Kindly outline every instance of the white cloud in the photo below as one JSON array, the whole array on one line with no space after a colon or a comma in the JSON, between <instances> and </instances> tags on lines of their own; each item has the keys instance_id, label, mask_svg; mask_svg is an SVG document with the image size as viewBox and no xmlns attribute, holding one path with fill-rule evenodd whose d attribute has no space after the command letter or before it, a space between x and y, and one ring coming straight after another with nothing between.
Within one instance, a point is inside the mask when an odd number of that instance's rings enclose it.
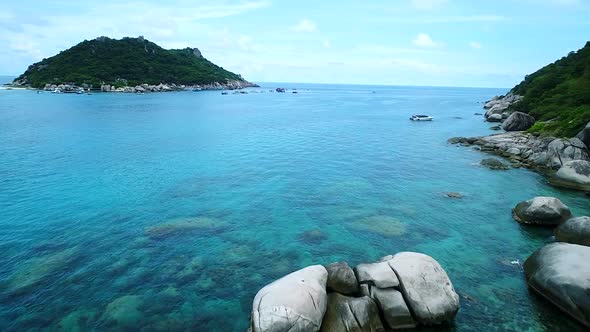
<instances>
[{"instance_id":1,"label":"white cloud","mask_svg":"<svg viewBox=\"0 0 590 332\"><path fill-rule=\"evenodd\" d=\"M444 0L411 0L412 4L416 9L423 10L430 10L438 8L445 4L448 1Z\"/></svg>"},{"instance_id":2,"label":"white cloud","mask_svg":"<svg viewBox=\"0 0 590 332\"><path fill-rule=\"evenodd\" d=\"M419 33L417 37L413 40L413 44L420 47L432 47L436 46L436 44L427 33Z\"/></svg>"},{"instance_id":3,"label":"white cloud","mask_svg":"<svg viewBox=\"0 0 590 332\"><path fill-rule=\"evenodd\" d=\"M307 33L314 32L318 29L315 23L307 19L303 19L296 25L292 27L292 30L296 32L305 32Z\"/></svg>"},{"instance_id":4,"label":"white cloud","mask_svg":"<svg viewBox=\"0 0 590 332\"><path fill-rule=\"evenodd\" d=\"M482 48L482 44L478 42L473 41L469 43L469 46L474 49L480 49Z\"/></svg>"},{"instance_id":5,"label":"white cloud","mask_svg":"<svg viewBox=\"0 0 590 332\"><path fill-rule=\"evenodd\" d=\"M323 43L323 47L327 49L331 48L331 46L332 46L330 41L329 40L325 40Z\"/></svg>"}]
</instances>

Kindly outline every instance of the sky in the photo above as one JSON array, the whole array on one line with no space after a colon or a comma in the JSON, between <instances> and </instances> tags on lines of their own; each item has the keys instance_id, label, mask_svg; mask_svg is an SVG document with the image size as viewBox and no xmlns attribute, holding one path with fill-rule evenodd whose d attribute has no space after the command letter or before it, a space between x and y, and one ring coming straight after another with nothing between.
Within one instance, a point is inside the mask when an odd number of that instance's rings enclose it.
<instances>
[{"instance_id":1,"label":"sky","mask_svg":"<svg viewBox=\"0 0 590 332\"><path fill-rule=\"evenodd\" d=\"M88 1L43 1L21 0L4 2L0 7L0 75L19 75L31 64L73 46L81 41L103 36L114 38L143 36L165 48L198 47L207 59L254 82L280 82L489 87L509 88L520 82L524 76L582 47L590 38L590 0L403 0L361 1L209 0L126 1L112 0Z\"/></svg>"}]
</instances>

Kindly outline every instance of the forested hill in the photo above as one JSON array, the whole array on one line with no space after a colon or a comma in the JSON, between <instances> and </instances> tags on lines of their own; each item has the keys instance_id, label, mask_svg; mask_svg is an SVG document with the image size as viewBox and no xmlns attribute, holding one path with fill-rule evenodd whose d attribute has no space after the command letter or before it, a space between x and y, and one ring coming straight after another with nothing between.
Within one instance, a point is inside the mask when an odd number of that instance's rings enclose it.
<instances>
[{"instance_id":1,"label":"forested hill","mask_svg":"<svg viewBox=\"0 0 590 332\"><path fill-rule=\"evenodd\" d=\"M219 83L225 83L229 80L236 81L245 81L242 77L214 64L203 57L198 49L189 48L177 50L167 50L141 37L137 38L123 38L119 40L105 37L100 37L89 41L86 40L52 57L43 60L30 66L24 73L15 79L14 83L40 88L47 84L53 84L72 83L77 85L90 84L97 87L104 83L119 86L128 85L170 83L189 85Z\"/></svg>"},{"instance_id":2,"label":"forested hill","mask_svg":"<svg viewBox=\"0 0 590 332\"><path fill-rule=\"evenodd\" d=\"M537 121L530 131L556 136L573 137L590 121L590 41L585 46L576 52L571 52L565 57L527 76L525 80L512 89L512 93L524 96L523 100L511 106L511 110L524 112L533 116Z\"/></svg>"}]
</instances>

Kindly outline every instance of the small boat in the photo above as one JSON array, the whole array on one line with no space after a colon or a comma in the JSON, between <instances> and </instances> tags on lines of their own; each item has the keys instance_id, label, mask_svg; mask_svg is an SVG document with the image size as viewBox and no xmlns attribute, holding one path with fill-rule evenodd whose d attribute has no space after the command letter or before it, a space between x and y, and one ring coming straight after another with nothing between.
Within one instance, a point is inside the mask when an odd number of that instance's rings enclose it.
<instances>
[{"instance_id":1,"label":"small boat","mask_svg":"<svg viewBox=\"0 0 590 332\"><path fill-rule=\"evenodd\" d=\"M433 119L434 118L427 115L412 115L410 118L410 120L415 121L432 121Z\"/></svg>"},{"instance_id":2,"label":"small boat","mask_svg":"<svg viewBox=\"0 0 590 332\"><path fill-rule=\"evenodd\" d=\"M285 92L285 89L283 88L276 88L276 92L283 93Z\"/></svg>"},{"instance_id":3,"label":"small boat","mask_svg":"<svg viewBox=\"0 0 590 332\"><path fill-rule=\"evenodd\" d=\"M223 95L227 95L229 93L225 91L224 91L220 93Z\"/></svg>"}]
</instances>

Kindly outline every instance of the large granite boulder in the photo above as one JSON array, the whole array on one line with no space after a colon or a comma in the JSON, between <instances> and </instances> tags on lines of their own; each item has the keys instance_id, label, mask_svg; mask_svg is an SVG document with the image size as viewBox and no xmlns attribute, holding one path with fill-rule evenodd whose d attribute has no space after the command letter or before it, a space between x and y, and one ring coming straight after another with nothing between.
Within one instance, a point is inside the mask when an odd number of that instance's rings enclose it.
<instances>
[{"instance_id":1,"label":"large granite boulder","mask_svg":"<svg viewBox=\"0 0 590 332\"><path fill-rule=\"evenodd\" d=\"M587 147L590 147L590 122L589 122L584 129L581 130L576 136L576 138L580 139Z\"/></svg>"},{"instance_id":2,"label":"large granite boulder","mask_svg":"<svg viewBox=\"0 0 590 332\"><path fill-rule=\"evenodd\" d=\"M528 258L524 264L524 271L529 287L590 329L590 247L558 242L545 245Z\"/></svg>"},{"instance_id":3,"label":"large granite boulder","mask_svg":"<svg viewBox=\"0 0 590 332\"><path fill-rule=\"evenodd\" d=\"M506 131L523 131L529 129L535 122L535 118L525 113L519 112L513 112L502 124L502 128Z\"/></svg>"},{"instance_id":4,"label":"large granite boulder","mask_svg":"<svg viewBox=\"0 0 590 332\"><path fill-rule=\"evenodd\" d=\"M590 160L587 147L580 139L576 138L570 139L556 139L550 142L547 147L548 164L547 166L554 169L558 169L567 162L573 160Z\"/></svg>"},{"instance_id":5,"label":"large granite boulder","mask_svg":"<svg viewBox=\"0 0 590 332\"><path fill-rule=\"evenodd\" d=\"M431 257L423 254L411 252L404 252L394 255L392 259L386 262L394 269L399 279L401 292L416 321L427 325L436 324L452 320L459 309L459 296L455 291L450 279L438 262Z\"/></svg>"},{"instance_id":6,"label":"large granite boulder","mask_svg":"<svg viewBox=\"0 0 590 332\"><path fill-rule=\"evenodd\" d=\"M590 217L586 216L581 216L583 217L578 217L569 219L557 227L555 231L555 237L557 241L561 242L565 242L573 244L577 244L586 246L590 246Z\"/></svg>"},{"instance_id":7,"label":"large granite boulder","mask_svg":"<svg viewBox=\"0 0 590 332\"><path fill-rule=\"evenodd\" d=\"M359 283L368 283L380 288L388 288L395 287L399 286L399 281L395 273L390 266L387 261L383 261L375 263L360 264L356 266L354 270L356 274Z\"/></svg>"},{"instance_id":8,"label":"large granite boulder","mask_svg":"<svg viewBox=\"0 0 590 332\"><path fill-rule=\"evenodd\" d=\"M375 287L371 287L371 298L374 299L378 306L388 327L392 329L399 329L414 328L416 324L408 307L400 291L392 288L382 289Z\"/></svg>"},{"instance_id":9,"label":"large granite boulder","mask_svg":"<svg viewBox=\"0 0 590 332\"><path fill-rule=\"evenodd\" d=\"M359 291L359 286L354 272L350 266L345 262L338 262L327 265L326 268L328 275L327 284L328 290L334 291L342 294L349 295L357 294Z\"/></svg>"},{"instance_id":10,"label":"large granite boulder","mask_svg":"<svg viewBox=\"0 0 590 332\"><path fill-rule=\"evenodd\" d=\"M571 217L571 212L569 208L558 199L553 197L536 197L532 199L518 203L512 211L513 218L520 223L544 226L554 226L558 225Z\"/></svg>"},{"instance_id":11,"label":"large granite boulder","mask_svg":"<svg viewBox=\"0 0 590 332\"><path fill-rule=\"evenodd\" d=\"M327 305L326 285L328 276L327 270L322 265L314 265L294 272L265 286L256 294L253 303L251 328L253 332L259 332L290 331L294 332L305 331L319 331Z\"/></svg>"},{"instance_id":12,"label":"large granite boulder","mask_svg":"<svg viewBox=\"0 0 590 332\"><path fill-rule=\"evenodd\" d=\"M590 191L590 162L583 160L573 160L568 162L567 162L557 171L555 175L550 181L553 184L557 186L581 190Z\"/></svg>"},{"instance_id":13,"label":"large granite boulder","mask_svg":"<svg viewBox=\"0 0 590 332\"><path fill-rule=\"evenodd\" d=\"M383 332L384 328L380 319L378 308L373 300L366 296L358 298L344 296L338 293L330 293L328 296L328 301L327 310L321 328L321 332L337 332L344 331L367 332ZM289 328L283 331L291 331Z\"/></svg>"}]
</instances>

